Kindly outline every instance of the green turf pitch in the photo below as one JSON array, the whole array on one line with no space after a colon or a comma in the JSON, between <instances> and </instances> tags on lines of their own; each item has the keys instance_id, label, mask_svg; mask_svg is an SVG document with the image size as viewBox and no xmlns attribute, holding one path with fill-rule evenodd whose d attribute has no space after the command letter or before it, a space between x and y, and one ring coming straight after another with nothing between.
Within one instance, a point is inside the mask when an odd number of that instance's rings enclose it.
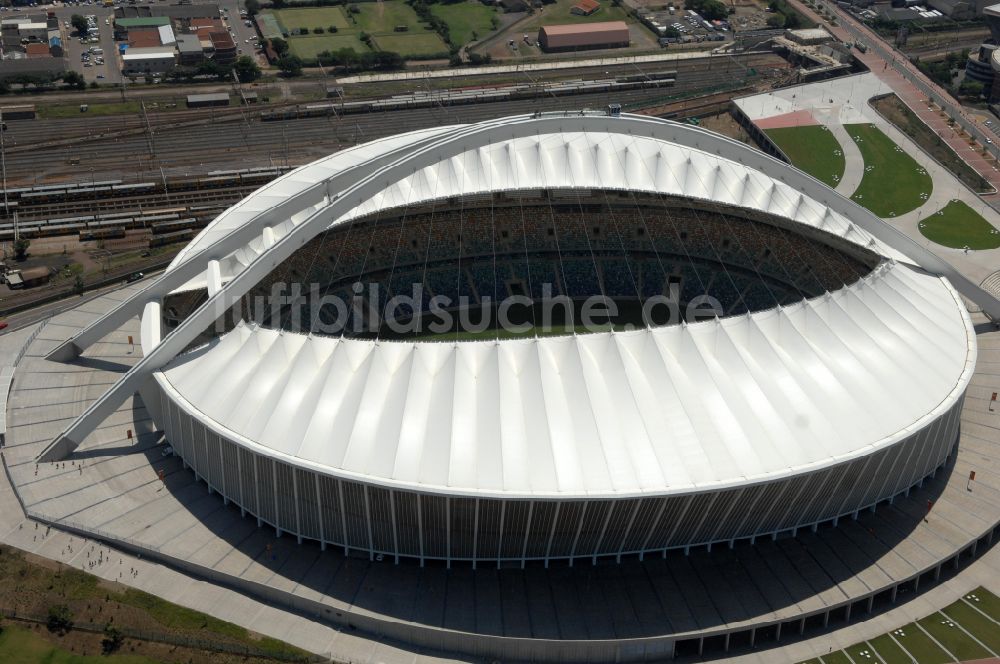
<instances>
[{"instance_id":1,"label":"green turf pitch","mask_svg":"<svg viewBox=\"0 0 1000 664\"><path fill-rule=\"evenodd\" d=\"M899 216L915 209L924 203L932 192L933 184L926 170L900 148L881 131L871 124L850 124L844 126L855 142L863 157L865 171L860 184L852 196L853 200L883 218Z\"/></svg>"},{"instance_id":2,"label":"green turf pitch","mask_svg":"<svg viewBox=\"0 0 1000 664\"><path fill-rule=\"evenodd\" d=\"M344 48L348 48L360 54L369 50L361 41L356 34L333 34L302 36L293 37L289 39L289 48L291 52L306 61L314 60L318 54L326 51L335 52Z\"/></svg>"},{"instance_id":3,"label":"green turf pitch","mask_svg":"<svg viewBox=\"0 0 1000 664\"><path fill-rule=\"evenodd\" d=\"M320 8L300 8L276 10L271 10L286 30L301 29L306 29L310 31L316 27L322 27L324 30L330 26L336 26L339 31L351 30L353 26L348 21L340 7L324 7Z\"/></svg>"},{"instance_id":4,"label":"green turf pitch","mask_svg":"<svg viewBox=\"0 0 1000 664\"><path fill-rule=\"evenodd\" d=\"M404 57L423 57L434 56L447 58L450 50L437 33L421 30L423 31L416 33L400 33L388 35L380 35L372 37L379 50L398 53Z\"/></svg>"},{"instance_id":5,"label":"green turf pitch","mask_svg":"<svg viewBox=\"0 0 1000 664\"><path fill-rule=\"evenodd\" d=\"M765 130L766 135L783 151L793 165L832 187L836 187L843 176L845 169L845 160L842 149L838 141L826 127L821 125L775 128Z\"/></svg>"},{"instance_id":6,"label":"green turf pitch","mask_svg":"<svg viewBox=\"0 0 1000 664\"><path fill-rule=\"evenodd\" d=\"M951 248L963 248L967 246L971 249L992 249L1000 247L1000 230L994 228L988 221L962 201L953 200L940 210L921 219L919 223L920 231L923 235L932 241Z\"/></svg>"},{"instance_id":7,"label":"green turf pitch","mask_svg":"<svg viewBox=\"0 0 1000 664\"><path fill-rule=\"evenodd\" d=\"M477 0L468 0L464 2L459 2L447 4L433 4L429 6L433 15L442 20L447 24L451 41L457 45L464 45L474 40L473 33L476 39L481 40L493 31L492 22L497 13L494 7L485 5Z\"/></svg>"}]
</instances>

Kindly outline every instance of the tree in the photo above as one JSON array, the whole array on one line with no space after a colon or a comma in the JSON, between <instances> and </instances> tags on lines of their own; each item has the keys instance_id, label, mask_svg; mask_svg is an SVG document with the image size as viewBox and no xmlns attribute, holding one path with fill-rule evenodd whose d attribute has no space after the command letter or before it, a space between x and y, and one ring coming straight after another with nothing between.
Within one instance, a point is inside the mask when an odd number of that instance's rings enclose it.
<instances>
[{"instance_id":1,"label":"tree","mask_svg":"<svg viewBox=\"0 0 1000 664\"><path fill-rule=\"evenodd\" d=\"M245 0L244 6L247 12L248 16L254 16L258 13L260 9L260 5L259 0Z\"/></svg>"},{"instance_id":2,"label":"tree","mask_svg":"<svg viewBox=\"0 0 1000 664\"><path fill-rule=\"evenodd\" d=\"M80 295L82 296L85 291L85 284L81 275L77 274L74 280L73 287L73 291L76 295Z\"/></svg>"},{"instance_id":3,"label":"tree","mask_svg":"<svg viewBox=\"0 0 1000 664\"><path fill-rule=\"evenodd\" d=\"M17 239L14 244L15 257L17 261L24 261L27 257L28 249L30 246L30 241L22 236Z\"/></svg>"},{"instance_id":4,"label":"tree","mask_svg":"<svg viewBox=\"0 0 1000 664\"><path fill-rule=\"evenodd\" d=\"M87 83L83 75L78 72L70 70L64 73L62 77L62 80L64 84L75 89L81 90L86 88Z\"/></svg>"},{"instance_id":5,"label":"tree","mask_svg":"<svg viewBox=\"0 0 1000 664\"><path fill-rule=\"evenodd\" d=\"M73 14L70 20L71 24L81 37L86 37L89 33L89 26L87 20L81 15L77 14Z\"/></svg>"},{"instance_id":6,"label":"tree","mask_svg":"<svg viewBox=\"0 0 1000 664\"><path fill-rule=\"evenodd\" d=\"M49 608L46 624L49 631L62 635L70 631L73 626L73 615L69 608L65 605L56 605Z\"/></svg>"},{"instance_id":7,"label":"tree","mask_svg":"<svg viewBox=\"0 0 1000 664\"><path fill-rule=\"evenodd\" d=\"M254 60L254 59L248 56L241 56L235 61L234 68L240 82L246 83L254 81L260 78L261 74L260 68Z\"/></svg>"},{"instance_id":8,"label":"tree","mask_svg":"<svg viewBox=\"0 0 1000 664\"><path fill-rule=\"evenodd\" d=\"M303 62L298 56L292 55L287 55L280 58L276 63L276 64L279 69L285 76L292 77L300 76L302 74Z\"/></svg>"},{"instance_id":9,"label":"tree","mask_svg":"<svg viewBox=\"0 0 1000 664\"><path fill-rule=\"evenodd\" d=\"M283 56L288 52L289 48L288 42L281 38L271 38L270 43L271 47L279 58Z\"/></svg>"},{"instance_id":10,"label":"tree","mask_svg":"<svg viewBox=\"0 0 1000 664\"><path fill-rule=\"evenodd\" d=\"M124 636L119 629L109 623L105 628L104 633L104 637L102 640L102 651L104 655L108 655L112 654L120 649L124 642Z\"/></svg>"},{"instance_id":11,"label":"tree","mask_svg":"<svg viewBox=\"0 0 1000 664\"><path fill-rule=\"evenodd\" d=\"M777 29L784 28L786 20L784 14L775 13L768 16L767 23L768 27Z\"/></svg>"}]
</instances>

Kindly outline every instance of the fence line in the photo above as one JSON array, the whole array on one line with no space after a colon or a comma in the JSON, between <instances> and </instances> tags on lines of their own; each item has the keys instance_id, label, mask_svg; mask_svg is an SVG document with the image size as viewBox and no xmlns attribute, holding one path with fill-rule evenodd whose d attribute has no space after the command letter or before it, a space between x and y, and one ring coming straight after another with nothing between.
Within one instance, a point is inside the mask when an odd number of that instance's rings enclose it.
<instances>
[{"instance_id":1,"label":"fence line","mask_svg":"<svg viewBox=\"0 0 1000 664\"><path fill-rule=\"evenodd\" d=\"M193 648L201 650L256 657L286 662L299 662L306 663L329 662L329 659L318 655L301 655L268 651L247 645L189 637L182 635L128 628L108 623L100 624L83 621L73 621L70 629L93 633L103 634L109 626L114 627L124 638ZM0 607L0 616L8 619L47 625L49 617L35 613Z\"/></svg>"}]
</instances>

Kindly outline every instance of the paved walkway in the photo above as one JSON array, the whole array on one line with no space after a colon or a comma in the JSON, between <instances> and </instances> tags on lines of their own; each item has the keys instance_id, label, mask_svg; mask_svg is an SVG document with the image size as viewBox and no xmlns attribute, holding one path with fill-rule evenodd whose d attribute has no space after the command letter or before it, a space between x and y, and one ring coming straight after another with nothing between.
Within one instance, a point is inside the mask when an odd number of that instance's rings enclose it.
<instances>
[{"instance_id":1,"label":"paved walkway","mask_svg":"<svg viewBox=\"0 0 1000 664\"><path fill-rule=\"evenodd\" d=\"M65 464L34 464L36 452L137 358L124 337L135 333L135 320L94 346L83 360L70 364L49 363L43 354L130 291L109 294L50 320L17 371L11 409L12 434L4 458L27 506L47 519L101 533L125 547L144 547L143 561L108 552L109 563L87 570L135 586L317 652L334 652L339 659L393 664L421 660L415 652L385 648L381 643L273 608L292 604L349 616L340 620L388 620L417 628L536 638L610 639L661 634L694 634L794 618L865 596L931 566L975 538L1000 517L1000 459L994 456L1000 413L986 413L986 394L1000 384L1000 332L980 335L983 373L976 376L966 401L959 458L954 468L912 495L834 528L730 550L696 551L609 566L515 570L421 568L355 559L274 535L209 493L176 458L162 459L144 405L134 399L105 422ZM22 518L9 488L0 487L0 540L85 569L77 536L40 529ZM203 578L215 575L273 593L280 599L268 604L147 562L149 551L195 566ZM970 495L965 491L964 478L974 462L983 491ZM927 496L934 498L936 519L922 523ZM139 565L141 572L134 580L121 571Z\"/></svg>"},{"instance_id":2,"label":"paved walkway","mask_svg":"<svg viewBox=\"0 0 1000 664\"><path fill-rule=\"evenodd\" d=\"M845 160L845 171L835 190L846 197L850 197L858 187L864 175L864 161L860 149L840 122L825 122L824 124L840 144Z\"/></svg>"},{"instance_id":3,"label":"paved walkway","mask_svg":"<svg viewBox=\"0 0 1000 664\"><path fill-rule=\"evenodd\" d=\"M980 282L1000 266L1000 249L965 252L959 249L952 249L931 242L920 233L919 222L938 211L952 200L961 200L978 212L996 228L1000 228L1000 213L985 203L983 199L963 185L952 173L928 156L916 143L877 113L868 102L871 98L892 92L887 83L871 72L857 75L780 89L734 101L748 118L756 121L808 110L817 121L829 127L840 144L848 161L845 175L837 189L842 195L851 196L864 174L863 160L856 144L842 125L865 123L874 124L905 152L926 169L933 181L933 189L927 200L916 209L886 220L915 240L956 266L973 281Z\"/></svg>"},{"instance_id":4,"label":"paved walkway","mask_svg":"<svg viewBox=\"0 0 1000 664\"><path fill-rule=\"evenodd\" d=\"M857 21L847 12L832 4L827 4L828 11L838 17L838 26L832 26L821 16L799 0L789 0L795 9L824 27L843 42L863 41L868 47L866 54L854 50L854 55L891 88L910 109L945 141L961 157L994 187L1000 189L1000 172L981 153L983 142L979 145L979 150L973 149L965 138L947 123L948 117L937 108L928 106L928 91L932 91L932 96L942 104L947 104L950 115L959 116L968 129L981 133L976 127L976 122L959 106L948 101L949 97L939 86L925 76L902 55L890 50L879 37ZM919 87L911 81L919 81Z\"/></svg>"}]
</instances>

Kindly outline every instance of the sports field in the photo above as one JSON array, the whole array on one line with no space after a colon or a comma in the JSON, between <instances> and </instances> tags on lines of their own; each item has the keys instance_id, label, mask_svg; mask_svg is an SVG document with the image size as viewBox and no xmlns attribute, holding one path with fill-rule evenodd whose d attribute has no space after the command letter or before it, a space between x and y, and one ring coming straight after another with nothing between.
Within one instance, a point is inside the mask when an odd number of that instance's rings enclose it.
<instances>
[{"instance_id":1,"label":"sports field","mask_svg":"<svg viewBox=\"0 0 1000 664\"><path fill-rule=\"evenodd\" d=\"M421 32L388 34L374 36L373 40L379 50L398 53L404 57L439 57L446 58L450 55L448 47L436 32L422 30Z\"/></svg>"},{"instance_id":2,"label":"sports field","mask_svg":"<svg viewBox=\"0 0 1000 664\"><path fill-rule=\"evenodd\" d=\"M476 0L467 0L463 2L459 2L448 4L430 4L430 10L433 15L447 23L452 42L457 45L464 45L474 40L481 40L490 34L493 30L493 22L497 15L497 10Z\"/></svg>"},{"instance_id":3,"label":"sports field","mask_svg":"<svg viewBox=\"0 0 1000 664\"><path fill-rule=\"evenodd\" d=\"M966 247L977 250L1000 248L1000 231L992 226L988 221L962 201L954 200L937 212L922 219L919 224L920 232L931 241L947 247L961 249Z\"/></svg>"},{"instance_id":4,"label":"sports field","mask_svg":"<svg viewBox=\"0 0 1000 664\"><path fill-rule=\"evenodd\" d=\"M923 168L874 125L866 123L843 125L855 141L863 157L865 170L861 183L852 196L853 200L883 218L899 216L915 209L925 202L933 187L932 179Z\"/></svg>"},{"instance_id":5,"label":"sports field","mask_svg":"<svg viewBox=\"0 0 1000 664\"><path fill-rule=\"evenodd\" d=\"M287 39L292 53L307 61L313 61L319 53L349 48L363 54L371 49L360 39L361 33L368 33L379 50L399 53L404 57L448 56L449 49L440 37L421 21L413 9L401 0L357 4L358 12L352 13L344 7L289 8L269 11L274 16ZM309 34L303 35L289 33L307 29ZM325 32L321 34L312 33L315 28L322 28ZM337 32L331 33L327 31L330 26L337 27ZM400 32L395 28L406 28Z\"/></svg>"},{"instance_id":6,"label":"sports field","mask_svg":"<svg viewBox=\"0 0 1000 664\"><path fill-rule=\"evenodd\" d=\"M835 188L844 174L845 160L840 144L828 129L820 124L803 126L774 128L765 130L766 134L784 153L796 167L828 185Z\"/></svg>"},{"instance_id":7,"label":"sports field","mask_svg":"<svg viewBox=\"0 0 1000 664\"><path fill-rule=\"evenodd\" d=\"M358 53L362 53L368 50L367 46L362 42L356 34L333 33L320 35L298 36L288 39L290 52L307 61L314 60L318 54L327 51L334 52L348 47Z\"/></svg>"},{"instance_id":8,"label":"sports field","mask_svg":"<svg viewBox=\"0 0 1000 664\"><path fill-rule=\"evenodd\" d=\"M353 27L345 16L341 7L319 7L317 8L304 8L273 10L269 12L276 16L281 24L287 30L306 29L311 32L313 28L318 27L326 28L330 26L336 26L339 31L350 31Z\"/></svg>"},{"instance_id":9,"label":"sports field","mask_svg":"<svg viewBox=\"0 0 1000 664\"><path fill-rule=\"evenodd\" d=\"M804 664L847 664L862 662L880 662L886 664L941 664L993 658L1000 656L1000 598L983 588L979 588L942 610L876 638L809 660Z\"/></svg>"},{"instance_id":10,"label":"sports field","mask_svg":"<svg viewBox=\"0 0 1000 664\"><path fill-rule=\"evenodd\" d=\"M401 0L387 0L380 2L360 3L356 5L360 12L352 15L357 28L370 34L392 33L397 26L405 26L410 31L414 32L422 30L424 26L415 12L411 7Z\"/></svg>"}]
</instances>

